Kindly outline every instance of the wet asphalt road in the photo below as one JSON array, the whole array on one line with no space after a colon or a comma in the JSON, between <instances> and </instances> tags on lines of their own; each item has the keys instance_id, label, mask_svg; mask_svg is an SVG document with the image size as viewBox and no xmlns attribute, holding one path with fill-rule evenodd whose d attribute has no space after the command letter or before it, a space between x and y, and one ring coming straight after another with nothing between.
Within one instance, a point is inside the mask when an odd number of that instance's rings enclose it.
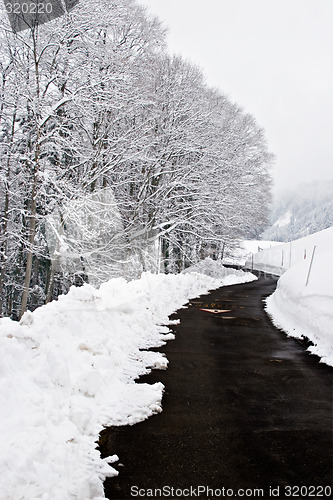
<instances>
[{"instance_id":1,"label":"wet asphalt road","mask_svg":"<svg viewBox=\"0 0 333 500\"><path fill-rule=\"evenodd\" d=\"M158 350L165 352L170 363L167 371L155 371L139 380L150 383L161 381L165 386L162 413L136 425L108 429L100 436L102 457L116 453L120 458L119 477L107 479L105 483L105 496L113 500L139 498L244 498L246 489L255 498L332 498L329 489L320 489L332 484L332 369L318 362L318 358L306 352L306 346L273 327L263 308L263 298L272 293L276 285L276 278L263 275L257 282L225 287L191 301L189 307L178 311L172 318L181 318L181 323L173 328L177 338ZM213 314L200 308L225 310L230 312ZM197 486L210 487L197 497ZM152 490L167 487L160 495L153 496Z\"/></svg>"}]
</instances>

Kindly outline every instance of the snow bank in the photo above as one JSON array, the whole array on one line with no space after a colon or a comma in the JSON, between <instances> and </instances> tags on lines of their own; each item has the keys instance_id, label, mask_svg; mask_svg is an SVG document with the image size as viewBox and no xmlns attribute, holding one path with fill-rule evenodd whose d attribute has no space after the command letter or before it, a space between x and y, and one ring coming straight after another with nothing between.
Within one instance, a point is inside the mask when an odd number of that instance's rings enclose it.
<instances>
[{"instance_id":1,"label":"snow bank","mask_svg":"<svg viewBox=\"0 0 333 500\"><path fill-rule=\"evenodd\" d=\"M306 283L311 259L303 260L293 266L279 279L276 291L266 301L266 309L272 318L273 323L284 330L290 335L296 337L306 337L314 343L308 350L316 354L327 364L333 366L333 285L332 248L330 238L333 232L326 230L327 241L320 234L320 244L315 253L308 285Z\"/></svg>"},{"instance_id":2,"label":"snow bank","mask_svg":"<svg viewBox=\"0 0 333 500\"><path fill-rule=\"evenodd\" d=\"M256 276L250 273L245 273L241 270L236 270L224 267L220 261L216 261L208 257L197 264L190 267L183 271L183 274L186 274L194 272L203 274L211 277L217 279L223 279L223 283L224 285L248 282L258 279Z\"/></svg>"},{"instance_id":3,"label":"snow bank","mask_svg":"<svg viewBox=\"0 0 333 500\"><path fill-rule=\"evenodd\" d=\"M170 324L168 316L188 300L224 284L239 283L240 275L218 279L194 273L179 275L152 275L147 273L139 280L127 283L124 279L114 279L102 285L98 290L89 285L79 288L72 288L68 294L32 313L27 312L19 324L6 318L0 320L0 347L2 355L0 370L0 433L1 445L0 468L0 499L5 500L30 500L39 498L45 500L84 500L105 498L102 483L106 476L116 475L117 471L110 465L118 459L115 455L102 460L95 444L103 426L134 424L161 410L163 384L136 384L134 379L154 368L165 368L168 360L160 353L146 351L149 347L162 345L173 337L166 325ZM244 282L250 277L243 273Z\"/></svg>"},{"instance_id":4,"label":"snow bank","mask_svg":"<svg viewBox=\"0 0 333 500\"><path fill-rule=\"evenodd\" d=\"M253 268L255 269L275 273L273 274L281 275L295 264L304 260L310 261L314 246L316 246L316 252L319 253L333 248L333 227L329 228L291 242L275 245L270 248L265 248L253 254ZM247 268L251 268L252 264L252 258L249 258L246 263Z\"/></svg>"}]
</instances>

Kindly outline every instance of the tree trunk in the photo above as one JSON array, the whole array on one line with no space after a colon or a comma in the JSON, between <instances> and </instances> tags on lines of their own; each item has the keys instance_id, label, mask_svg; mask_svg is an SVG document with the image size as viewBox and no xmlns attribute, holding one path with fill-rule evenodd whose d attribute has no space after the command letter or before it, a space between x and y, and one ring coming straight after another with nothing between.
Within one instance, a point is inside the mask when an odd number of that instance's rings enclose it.
<instances>
[{"instance_id":1,"label":"tree trunk","mask_svg":"<svg viewBox=\"0 0 333 500\"><path fill-rule=\"evenodd\" d=\"M40 87L39 72L37 48L37 29L32 27L33 50L35 73L35 81L36 97L37 101L35 114L36 124L36 137L35 154L33 166L32 191L31 194L30 217L30 222L27 251L27 258L23 291L19 318L21 319L26 309L30 290L30 283L32 271L33 252L33 248L36 232L37 199L40 150L40 142L41 136L40 121L41 117L40 108Z\"/></svg>"},{"instance_id":2,"label":"tree trunk","mask_svg":"<svg viewBox=\"0 0 333 500\"><path fill-rule=\"evenodd\" d=\"M30 224L28 241L27 260L26 265L24 287L22 297L19 319L21 318L26 310L29 295L31 275L32 271L33 251L33 246L35 237L36 229L36 204L37 184L37 180L35 176L34 182L32 199L31 206Z\"/></svg>"},{"instance_id":3,"label":"tree trunk","mask_svg":"<svg viewBox=\"0 0 333 500\"><path fill-rule=\"evenodd\" d=\"M9 195L10 191L9 187L10 173L11 175L10 169L11 149L14 138L15 129L16 113L16 105L15 105L12 122L11 132L9 146L8 150L7 165L6 177L5 184L5 201L2 222L1 220L0 227L0 237L3 236L3 240L1 244L0 251L0 264L1 268L0 275L0 318L3 314L3 293L4 289L5 269L6 260L7 244L7 240L8 236L7 233L9 214Z\"/></svg>"}]
</instances>

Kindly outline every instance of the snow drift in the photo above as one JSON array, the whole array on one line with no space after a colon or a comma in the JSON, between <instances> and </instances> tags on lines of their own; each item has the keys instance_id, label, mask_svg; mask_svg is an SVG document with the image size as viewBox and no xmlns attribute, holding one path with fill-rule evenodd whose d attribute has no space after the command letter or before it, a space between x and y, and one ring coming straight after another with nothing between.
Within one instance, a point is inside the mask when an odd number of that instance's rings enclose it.
<instances>
[{"instance_id":1,"label":"snow drift","mask_svg":"<svg viewBox=\"0 0 333 500\"><path fill-rule=\"evenodd\" d=\"M332 255L328 253L322 253L314 259L308 286L306 283L309 266L309 262L305 261L296 264L279 279L276 291L266 301L266 309L272 318L274 324L286 331L289 335L300 338L306 336L314 345L309 347L309 351L319 356L323 362L333 366L333 270L331 265Z\"/></svg>"},{"instance_id":2,"label":"snow drift","mask_svg":"<svg viewBox=\"0 0 333 500\"><path fill-rule=\"evenodd\" d=\"M246 281L251 281L257 279L253 274L249 273L244 274L244 272L240 270L232 270L229 268L223 266L220 261L216 261L208 257L196 264L184 270L181 274L186 274L195 272L209 276L216 279L223 279L223 286L239 283L243 283Z\"/></svg>"},{"instance_id":3,"label":"snow drift","mask_svg":"<svg viewBox=\"0 0 333 500\"><path fill-rule=\"evenodd\" d=\"M333 247L333 227L321 231L302 238L286 243L273 245L271 248L265 248L253 254L253 267L255 269L270 272L280 276L294 265L304 260L310 261L314 246L316 246L316 253L319 254L326 251L329 252ZM252 258L246 262L246 267L251 268L252 264Z\"/></svg>"},{"instance_id":4,"label":"snow drift","mask_svg":"<svg viewBox=\"0 0 333 500\"><path fill-rule=\"evenodd\" d=\"M117 455L102 460L95 444L103 426L133 424L161 411L163 384L136 384L134 380L152 368L166 368L167 360L161 353L146 351L151 347L161 346L174 336L166 325L170 324L168 316L191 298L223 285L224 280L193 273L178 275L153 275L145 273L140 280L128 282L120 278L104 283L98 290L89 285L71 289L67 295L31 313L27 311L19 324L6 318L0 320L0 345L2 356L0 371L0 423L1 445L0 470L0 496L2 500L30 500L39 498L45 500L83 500L104 498L103 483L105 477L118 474L111 464L117 460ZM255 279L253 275L243 273L233 277L231 270L225 278L228 284Z\"/></svg>"},{"instance_id":5,"label":"snow drift","mask_svg":"<svg viewBox=\"0 0 333 500\"><path fill-rule=\"evenodd\" d=\"M292 265L279 279L276 291L266 301L266 309L276 326L280 327L290 335L296 337L307 337L314 345L309 347L309 351L319 356L323 362L333 366L333 272L332 265L333 227L293 242L263 251L256 255L255 261L260 269L278 269L278 261L281 256L281 252L286 251L290 256ZM311 268L311 261L314 245L316 247Z\"/></svg>"}]
</instances>

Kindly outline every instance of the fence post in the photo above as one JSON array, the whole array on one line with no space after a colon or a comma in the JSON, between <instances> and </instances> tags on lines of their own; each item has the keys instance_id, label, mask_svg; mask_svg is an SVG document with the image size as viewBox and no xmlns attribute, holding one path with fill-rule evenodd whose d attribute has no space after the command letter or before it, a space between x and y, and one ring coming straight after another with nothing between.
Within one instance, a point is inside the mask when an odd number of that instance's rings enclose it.
<instances>
[{"instance_id":1,"label":"fence post","mask_svg":"<svg viewBox=\"0 0 333 500\"><path fill-rule=\"evenodd\" d=\"M316 248L316 244L313 249L312 255L309 268L306 282L305 286L309 285L308 284L311 271L314 257L315 252Z\"/></svg>"}]
</instances>

